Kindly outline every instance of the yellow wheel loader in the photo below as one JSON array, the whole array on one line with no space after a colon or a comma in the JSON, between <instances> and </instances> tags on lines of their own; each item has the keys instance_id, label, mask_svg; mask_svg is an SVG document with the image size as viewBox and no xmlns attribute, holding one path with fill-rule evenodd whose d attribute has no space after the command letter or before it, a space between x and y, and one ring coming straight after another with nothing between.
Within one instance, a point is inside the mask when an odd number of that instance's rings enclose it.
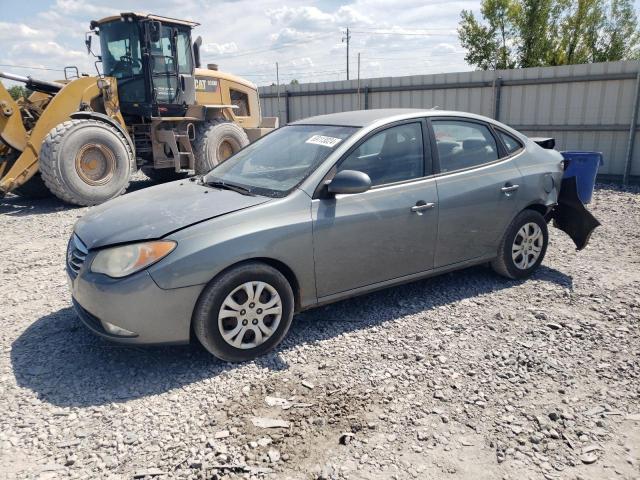
<instances>
[{"instance_id":1,"label":"yellow wheel loader","mask_svg":"<svg viewBox=\"0 0 640 480\"><path fill-rule=\"evenodd\" d=\"M92 38L97 34L101 47L97 63L102 63L102 74L95 76L77 76L57 82L49 82L0 72L0 77L24 83L34 93L15 102L0 82L0 197L10 192L27 196L42 196L50 192L66 202L79 205L95 205L120 195L126 190L132 174L141 168L150 177L159 181L177 179L192 172L204 173L245 146L278 126L276 118L262 118L257 90L251 82L217 70L216 65L200 68L200 37L192 44L191 31L198 23L145 14L124 13L91 22L85 45L91 54Z\"/></svg>"}]
</instances>

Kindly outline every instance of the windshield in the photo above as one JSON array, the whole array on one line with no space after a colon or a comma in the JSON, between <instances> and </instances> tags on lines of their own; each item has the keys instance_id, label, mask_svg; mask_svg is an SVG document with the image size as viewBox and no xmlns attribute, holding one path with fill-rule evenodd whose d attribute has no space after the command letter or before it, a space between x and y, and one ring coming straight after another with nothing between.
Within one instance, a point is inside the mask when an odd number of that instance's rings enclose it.
<instances>
[{"instance_id":1,"label":"windshield","mask_svg":"<svg viewBox=\"0 0 640 480\"><path fill-rule=\"evenodd\" d=\"M125 22L111 22L100 26L99 34L101 45L101 56L104 74L119 79L133 77L142 73L142 66L139 31L137 23Z\"/></svg>"},{"instance_id":2,"label":"windshield","mask_svg":"<svg viewBox=\"0 0 640 480\"><path fill-rule=\"evenodd\" d=\"M243 187L256 194L275 197L285 196L312 172L318 166L345 140L359 129L352 127L312 125L294 125L280 128L254 143L248 146L213 169L203 180L208 183L219 182Z\"/></svg>"}]
</instances>

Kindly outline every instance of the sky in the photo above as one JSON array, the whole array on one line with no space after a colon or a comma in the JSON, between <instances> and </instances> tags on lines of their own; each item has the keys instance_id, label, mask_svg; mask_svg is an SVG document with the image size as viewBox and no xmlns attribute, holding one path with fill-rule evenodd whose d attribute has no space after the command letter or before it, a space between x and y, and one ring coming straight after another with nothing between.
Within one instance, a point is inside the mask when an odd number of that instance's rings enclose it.
<instances>
[{"instance_id":1,"label":"sky","mask_svg":"<svg viewBox=\"0 0 640 480\"><path fill-rule=\"evenodd\" d=\"M457 40L456 29L461 9L478 9L480 1L414 0L323 0L318 2L298 1L256 0L209 1L203 0L109 1L60 0L52 1L30 0L0 0L0 71L52 80L60 78L64 65L77 65L81 72L95 73L94 59L86 53L83 38L91 20L126 11L144 12L196 21L202 24L193 31L194 40L199 34L203 39L203 63L218 63L221 70L244 76L259 85L275 83L277 61L279 65L281 83L289 83L293 78L301 82L346 80L346 43L342 41L347 27L351 30L350 53L350 78L357 78L357 53L361 53L361 78L459 71L466 71L471 68L464 63L464 54Z\"/></svg>"},{"instance_id":2,"label":"sky","mask_svg":"<svg viewBox=\"0 0 640 480\"><path fill-rule=\"evenodd\" d=\"M223 1L191 0L120 1L90 0L0 0L0 70L50 80L61 78L64 65L77 65L81 72L95 74L94 58L86 54L84 37L91 20L126 11L144 12L196 21L202 24L193 31L193 40L199 35L203 38L203 63L217 63L222 70L244 76L260 86L276 82L276 62L278 62L281 83L288 83L293 79L303 82L346 80L346 44L343 40L348 26L351 32L350 51L350 79L357 78L357 53L361 54L360 78L410 75L474 70L464 62L464 52L458 42L456 30L462 9L479 10L480 0L322 0L317 2L270 0L231 0Z\"/></svg>"}]
</instances>

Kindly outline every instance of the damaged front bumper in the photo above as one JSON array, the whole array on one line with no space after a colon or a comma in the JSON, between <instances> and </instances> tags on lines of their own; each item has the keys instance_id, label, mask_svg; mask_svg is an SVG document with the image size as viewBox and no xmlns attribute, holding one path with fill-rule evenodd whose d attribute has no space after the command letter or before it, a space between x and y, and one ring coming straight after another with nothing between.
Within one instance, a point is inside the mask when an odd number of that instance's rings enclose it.
<instances>
[{"instance_id":1,"label":"damaged front bumper","mask_svg":"<svg viewBox=\"0 0 640 480\"><path fill-rule=\"evenodd\" d=\"M562 180L558 202L548 214L548 218L553 220L553 225L557 228L563 231L572 239L576 246L577 250L581 250L586 247L593 232L600 223L585 207L578 195L577 185L575 177L569 177Z\"/></svg>"}]
</instances>

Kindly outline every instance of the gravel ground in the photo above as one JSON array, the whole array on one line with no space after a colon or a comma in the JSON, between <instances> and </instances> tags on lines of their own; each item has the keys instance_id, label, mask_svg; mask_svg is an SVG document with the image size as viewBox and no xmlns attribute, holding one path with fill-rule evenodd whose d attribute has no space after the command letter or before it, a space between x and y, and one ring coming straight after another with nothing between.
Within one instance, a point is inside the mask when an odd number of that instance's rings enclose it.
<instances>
[{"instance_id":1,"label":"gravel ground","mask_svg":"<svg viewBox=\"0 0 640 480\"><path fill-rule=\"evenodd\" d=\"M65 246L73 224L87 209L67 207L53 200L27 201L11 196L0 202L0 286L2 290L0 345L0 478L129 478L418 479L640 478L640 191L600 186L590 208L602 223L585 252L576 252L567 236L552 228L548 257L533 279L523 282L506 281L485 268L475 268L368 295L298 315L285 342L276 352L249 364L231 365L215 360L198 347L131 348L113 345L88 333L71 310L64 269Z\"/></svg>"}]
</instances>

